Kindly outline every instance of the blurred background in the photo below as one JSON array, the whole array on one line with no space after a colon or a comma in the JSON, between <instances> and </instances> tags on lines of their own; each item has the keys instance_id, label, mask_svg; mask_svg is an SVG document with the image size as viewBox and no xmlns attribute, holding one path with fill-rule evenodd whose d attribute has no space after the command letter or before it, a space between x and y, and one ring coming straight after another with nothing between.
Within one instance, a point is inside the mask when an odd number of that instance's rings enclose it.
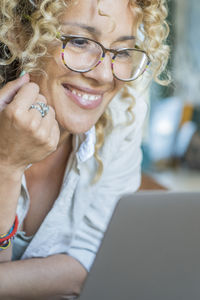
<instances>
[{"instance_id":1,"label":"blurred background","mask_svg":"<svg viewBox=\"0 0 200 300\"><path fill-rule=\"evenodd\" d=\"M149 113L143 141L143 173L148 175L162 185L171 190L200 190L200 0L168 0L169 12L169 20L171 32L168 41L172 49L171 58L169 62L168 68L171 72L173 83L167 87L162 87L154 83L151 87L149 105Z\"/></svg>"}]
</instances>

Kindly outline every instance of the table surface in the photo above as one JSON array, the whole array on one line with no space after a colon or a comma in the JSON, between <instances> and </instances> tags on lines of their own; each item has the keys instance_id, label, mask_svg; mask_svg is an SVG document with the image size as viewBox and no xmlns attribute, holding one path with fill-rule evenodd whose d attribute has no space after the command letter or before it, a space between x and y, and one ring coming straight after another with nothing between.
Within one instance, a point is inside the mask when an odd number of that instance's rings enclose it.
<instances>
[{"instance_id":1,"label":"table surface","mask_svg":"<svg viewBox=\"0 0 200 300\"><path fill-rule=\"evenodd\" d=\"M142 176L141 187L140 185L140 190L164 190L167 188L165 187L157 182L157 181L152 178L151 175L143 174Z\"/></svg>"},{"instance_id":2,"label":"table surface","mask_svg":"<svg viewBox=\"0 0 200 300\"><path fill-rule=\"evenodd\" d=\"M147 175L154 180L160 185L165 187L170 190L177 191L200 191L200 171L182 168L178 168L174 169L167 169L164 171L157 171L151 172Z\"/></svg>"}]
</instances>

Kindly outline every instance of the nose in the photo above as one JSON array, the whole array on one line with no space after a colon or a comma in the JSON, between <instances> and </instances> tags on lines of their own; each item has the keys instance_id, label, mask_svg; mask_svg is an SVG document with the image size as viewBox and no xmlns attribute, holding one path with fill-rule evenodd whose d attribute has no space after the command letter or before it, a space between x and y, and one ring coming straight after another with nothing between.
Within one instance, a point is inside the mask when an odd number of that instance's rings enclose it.
<instances>
[{"instance_id":1,"label":"nose","mask_svg":"<svg viewBox=\"0 0 200 300\"><path fill-rule=\"evenodd\" d=\"M83 74L85 77L94 79L100 83L100 84L109 83L113 82L114 76L113 77L112 64L112 59L110 54L108 53L106 53L104 58L103 61L92 70Z\"/></svg>"}]
</instances>

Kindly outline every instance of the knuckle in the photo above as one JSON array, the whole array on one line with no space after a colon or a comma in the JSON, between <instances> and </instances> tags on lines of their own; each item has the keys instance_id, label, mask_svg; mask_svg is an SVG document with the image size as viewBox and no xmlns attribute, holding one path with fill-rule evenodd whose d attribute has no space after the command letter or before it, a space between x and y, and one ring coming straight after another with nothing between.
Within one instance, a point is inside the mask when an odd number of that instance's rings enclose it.
<instances>
[{"instance_id":1,"label":"knuckle","mask_svg":"<svg viewBox=\"0 0 200 300\"><path fill-rule=\"evenodd\" d=\"M29 127L28 128L29 132L33 133L38 129L39 123L37 119L32 119L30 123L29 122Z\"/></svg>"},{"instance_id":2,"label":"knuckle","mask_svg":"<svg viewBox=\"0 0 200 300\"><path fill-rule=\"evenodd\" d=\"M48 143L48 147L51 152L52 150L52 152L56 150L57 146L57 144L54 139L50 138L52 139L49 139Z\"/></svg>"},{"instance_id":3,"label":"knuckle","mask_svg":"<svg viewBox=\"0 0 200 300\"><path fill-rule=\"evenodd\" d=\"M47 138L47 132L44 128L40 128L40 129L36 131L36 136L38 141L42 144L46 144L48 139Z\"/></svg>"},{"instance_id":4,"label":"knuckle","mask_svg":"<svg viewBox=\"0 0 200 300\"><path fill-rule=\"evenodd\" d=\"M19 124L20 123L23 121L23 112L21 108L19 107L11 107L10 109L10 113L12 117L13 121L14 121Z\"/></svg>"},{"instance_id":5,"label":"knuckle","mask_svg":"<svg viewBox=\"0 0 200 300\"><path fill-rule=\"evenodd\" d=\"M9 121L12 126L23 129L27 129L27 121L23 111L20 107L17 107L13 105L14 106L7 106L3 113L4 113L4 117Z\"/></svg>"}]
</instances>

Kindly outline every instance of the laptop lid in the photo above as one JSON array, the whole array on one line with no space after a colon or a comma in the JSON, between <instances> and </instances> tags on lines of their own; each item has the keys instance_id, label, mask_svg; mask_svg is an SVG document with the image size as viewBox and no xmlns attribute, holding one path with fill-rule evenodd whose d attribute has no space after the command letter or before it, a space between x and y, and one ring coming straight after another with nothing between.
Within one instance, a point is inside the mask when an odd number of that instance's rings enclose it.
<instances>
[{"instance_id":1,"label":"laptop lid","mask_svg":"<svg viewBox=\"0 0 200 300\"><path fill-rule=\"evenodd\" d=\"M119 201L94 263L87 279L79 300L190 300L200 300L200 193L144 192L124 197Z\"/></svg>"}]
</instances>

